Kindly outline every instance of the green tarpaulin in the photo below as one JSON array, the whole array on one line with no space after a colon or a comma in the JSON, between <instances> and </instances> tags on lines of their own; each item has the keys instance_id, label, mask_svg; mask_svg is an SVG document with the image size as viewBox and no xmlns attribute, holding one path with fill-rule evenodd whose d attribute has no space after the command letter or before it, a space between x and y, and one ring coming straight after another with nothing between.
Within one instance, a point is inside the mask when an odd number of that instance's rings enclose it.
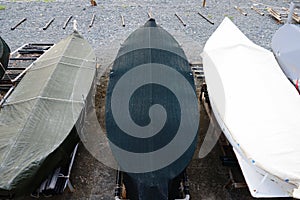
<instances>
[{"instance_id":1,"label":"green tarpaulin","mask_svg":"<svg viewBox=\"0 0 300 200\"><path fill-rule=\"evenodd\" d=\"M84 103L92 86L96 71L96 58L91 46L76 32L75 32L54 46L37 60L26 74L4 105L0 112L0 196L10 195L11 196L31 192L48 174L61 160L70 155L68 151L74 147L75 136L69 133L76 133L74 126L78 119L85 105Z\"/></svg>"}]
</instances>

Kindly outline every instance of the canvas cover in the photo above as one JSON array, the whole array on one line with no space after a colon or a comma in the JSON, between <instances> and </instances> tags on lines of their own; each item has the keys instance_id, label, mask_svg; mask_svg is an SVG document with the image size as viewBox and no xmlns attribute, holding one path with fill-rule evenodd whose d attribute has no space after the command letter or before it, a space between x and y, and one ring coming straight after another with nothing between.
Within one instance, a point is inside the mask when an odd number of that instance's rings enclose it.
<instances>
[{"instance_id":1,"label":"canvas cover","mask_svg":"<svg viewBox=\"0 0 300 200\"><path fill-rule=\"evenodd\" d=\"M0 62L2 66L0 66L0 80L1 80L8 65L10 52L10 48L9 47L4 40L0 37Z\"/></svg>"},{"instance_id":2,"label":"canvas cover","mask_svg":"<svg viewBox=\"0 0 300 200\"><path fill-rule=\"evenodd\" d=\"M96 70L95 66L96 58L91 46L76 32L75 32L57 44L39 58L33 65L7 100L0 112L0 196L7 195L11 196L31 192L43 177L47 176L52 166L53 167L65 157L70 155L66 152L74 142L74 126L80 115L93 82Z\"/></svg>"},{"instance_id":3,"label":"canvas cover","mask_svg":"<svg viewBox=\"0 0 300 200\"><path fill-rule=\"evenodd\" d=\"M252 168L255 168L254 173L263 175L255 186L251 181L251 177L247 181L248 185L256 187L258 190L265 180L271 178L273 183L277 184L281 181L294 187L295 190L285 191L285 195L290 195L299 199L300 173L300 136L299 132L300 128L299 118L300 102L299 94L290 83L283 73L274 56L271 52L253 43L226 17L221 24L206 43L203 54L203 59L205 78L207 83L210 100L214 113L226 136L229 140L238 156L241 167L244 161ZM268 192L272 193L277 193L270 188ZM285 187L283 183L278 187L282 189ZM243 170L244 175L249 171ZM252 191L253 194L258 191Z\"/></svg>"},{"instance_id":4,"label":"canvas cover","mask_svg":"<svg viewBox=\"0 0 300 200\"><path fill-rule=\"evenodd\" d=\"M128 172L125 181L129 199L168 199L168 192L171 188L171 181L183 171L190 161L195 151L199 118L198 105L193 76L186 57L182 49L176 40L165 30L157 24L154 19L150 19L141 27L132 33L122 45L113 64L107 91L106 106L106 128L112 151L122 171ZM151 112L154 104L161 106L166 112ZM171 162L160 167L150 167L159 165L170 158ZM182 149L177 159L172 160L172 156ZM113 106L121 115L117 118L113 111ZM122 92L117 98L113 98L116 90ZM187 148L182 147L186 141L191 142ZM149 132L158 132L150 137ZM183 129L181 125L186 126L184 132L179 131ZM164 154L168 154L166 158L160 158ZM170 192L172 196L178 192ZM169 199L175 199L174 197L169 195ZM121 84L125 79L127 83ZM130 157L134 158L131 163ZM176 139L182 136L182 139Z\"/></svg>"},{"instance_id":5,"label":"canvas cover","mask_svg":"<svg viewBox=\"0 0 300 200\"><path fill-rule=\"evenodd\" d=\"M276 57L282 69L286 75L293 83L296 87L299 92L300 92L300 45L299 47L300 41L300 29L298 26L291 24L286 24L277 30L272 39L272 47L274 54Z\"/></svg>"}]
</instances>

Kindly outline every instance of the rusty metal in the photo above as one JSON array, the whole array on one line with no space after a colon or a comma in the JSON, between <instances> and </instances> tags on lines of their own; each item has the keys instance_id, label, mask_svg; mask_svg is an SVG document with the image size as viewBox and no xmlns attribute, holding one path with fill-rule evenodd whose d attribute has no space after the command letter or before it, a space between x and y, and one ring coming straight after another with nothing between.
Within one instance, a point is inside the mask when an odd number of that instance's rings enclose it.
<instances>
[{"instance_id":1,"label":"rusty metal","mask_svg":"<svg viewBox=\"0 0 300 200\"><path fill-rule=\"evenodd\" d=\"M50 20L49 21L43 28L43 30L47 30L47 29L52 23L55 19L56 18L53 18Z\"/></svg>"},{"instance_id":2,"label":"rusty metal","mask_svg":"<svg viewBox=\"0 0 300 200\"><path fill-rule=\"evenodd\" d=\"M272 16L274 17L272 18L275 18L279 23L283 23L283 21L281 17L280 13L279 13L273 9L271 8L267 8L268 13Z\"/></svg>"},{"instance_id":3,"label":"rusty metal","mask_svg":"<svg viewBox=\"0 0 300 200\"><path fill-rule=\"evenodd\" d=\"M72 18L74 16L70 15L67 20L66 20L64 24L63 29L67 29L66 28L68 24Z\"/></svg>"},{"instance_id":4,"label":"rusty metal","mask_svg":"<svg viewBox=\"0 0 300 200\"><path fill-rule=\"evenodd\" d=\"M180 16L176 13L175 14L175 15L178 19L183 25L184 26L186 26L186 24Z\"/></svg>"},{"instance_id":5,"label":"rusty metal","mask_svg":"<svg viewBox=\"0 0 300 200\"><path fill-rule=\"evenodd\" d=\"M214 25L214 22L213 22L199 12L197 13L208 22L213 25Z\"/></svg>"},{"instance_id":6,"label":"rusty metal","mask_svg":"<svg viewBox=\"0 0 300 200\"><path fill-rule=\"evenodd\" d=\"M119 16L121 17L121 22L123 27L125 27L125 23L124 16L123 15Z\"/></svg>"},{"instance_id":7,"label":"rusty metal","mask_svg":"<svg viewBox=\"0 0 300 200\"><path fill-rule=\"evenodd\" d=\"M243 11L240 7L236 6L233 7L242 14L242 15L247 16L247 13Z\"/></svg>"},{"instance_id":8,"label":"rusty metal","mask_svg":"<svg viewBox=\"0 0 300 200\"><path fill-rule=\"evenodd\" d=\"M253 10L257 13L262 16L264 16L264 13L257 8L253 6L251 6L252 11Z\"/></svg>"},{"instance_id":9,"label":"rusty metal","mask_svg":"<svg viewBox=\"0 0 300 200\"><path fill-rule=\"evenodd\" d=\"M93 25L95 20L95 14L93 14L91 21L89 25L89 27L90 29Z\"/></svg>"},{"instance_id":10,"label":"rusty metal","mask_svg":"<svg viewBox=\"0 0 300 200\"><path fill-rule=\"evenodd\" d=\"M24 18L18 22L15 26L11 27L11 30L14 30L20 25L28 19L26 18Z\"/></svg>"}]
</instances>

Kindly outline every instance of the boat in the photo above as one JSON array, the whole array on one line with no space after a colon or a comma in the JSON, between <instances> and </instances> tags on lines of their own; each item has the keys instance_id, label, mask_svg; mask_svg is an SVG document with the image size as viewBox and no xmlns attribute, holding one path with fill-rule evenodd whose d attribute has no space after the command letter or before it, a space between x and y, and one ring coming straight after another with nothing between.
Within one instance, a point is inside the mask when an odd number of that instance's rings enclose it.
<instances>
[{"instance_id":1,"label":"boat","mask_svg":"<svg viewBox=\"0 0 300 200\"><path fill-rule=\"evenodd\" d=\"M90 91L92 87L96 72L96 57L92 48L84 38L75 30L74 32L51 48L29 67L27 72L15 89L4 103L0 111L0 198L15 198L32 193L48 176L55 169L59 166L70 160L71 153L78 142L79 138L77 134L78 130L76 123L80 121L80 117L85 106L85 102L89 97Z\"/></svg>"},{"instance_id":2,"label":"boat","mask_svg":"<svg viewBox=\"0 0 300 200\"><path fill-rule=\"evenodd\" d=\"M125 185L127 195L123 196L122 187L116 189L115 199L145 200L160 199L189 199L185 169L193 156L196 146L199 117L198 105L193 76L188 62L183 50L175 39L165 30L156 23L155 19L151 18L142 26L129 35L119 50L111 70L107 89L106 104L106 128L111 150L119 166L117 177L117 186ZM184 195L180 196L178 189L182 188ZM184 186L180 188L180 182Z\"/></svg>"},{"instance_id":3,"label":"boat","mask_svg":"<svg viewBox=\"0 0 300 200\"><path fill-rule=\"evenodd\" d=\"M5 71L7 68L9 60L9 56L11 51L9 47L5 41L0 37L0 65L1 63L0 68L0 80L1 80L5 72Z\"/></svg>"},{"instance_id":4,"label":"boat","mask_svg":"<svg viewBox=\"0 0 300 200\"><path fill-rule=\"evenodd\" d=\"M291 24L287 23L278 29L275 33L272 39L272 49L276 58L282 69L288 78L294 85L300 94L300 48L298 44L299 44L300 40L299 36L300 34L300 29L298 26Z\"/></svg>"},{"instance_id":5,"label":"boat","mask_svg":"<svg viewBox=\"0 0 300 200\"><path fill-rule=\"evenodd\" d=\"M288 80L278 64L272 52L261 47L255 44L251 41L234 25L230 19L225 18L218 28L206 42L202 56L203 60L205 79L208 91L210 104L215 117L224 134L232 146L251 194L254 197L289 197L300 198L300 141L300 134L299 136L300 125L297 111L300 110L300 101L299 94Z\"/></svg>"}]
</instances>

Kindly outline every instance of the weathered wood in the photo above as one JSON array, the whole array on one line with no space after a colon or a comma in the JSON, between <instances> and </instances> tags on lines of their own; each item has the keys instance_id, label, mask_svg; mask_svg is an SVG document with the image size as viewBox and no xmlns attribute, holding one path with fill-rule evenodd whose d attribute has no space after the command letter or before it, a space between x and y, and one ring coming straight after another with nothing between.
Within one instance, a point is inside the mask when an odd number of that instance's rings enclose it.
<instances>
[{"instance_id":1,"label":"weathered wood","mask_svg":"<svg viewBox=\"0 0 300 200\"><path fill-rule=\"evenodd\" d=\"M282 19L279 13L273 9L271 8L267 8L267 10L272 17L273 15L273 19L274 17L279 23L283 23Z\"/></svg>"},{"instance_id":2,"label":"weathered wood","mask_svg":"<svg viewBox=\"0 0 300 200\"><path fill-rule=\"evenodd\" d=\"M11 27L11 30L14 30L20 25L28 19L26 18L24 18L18 22L15 26Z\"/></svg>"},{"instance_id":3,"label":"weathered wood","mask_svg":"<svg viewBox=\"0 0 300 200\"><path fill-rule=\"evenodd\" d=\"M253 10L257 13L262 16L264 16L264 13L257 8L253 6L251 6L252 11Z\"/></svg>"},{"instance_id":4,"label":"weathered wood","mask_svg":"<svg viewBox=\"0 0 300 200\"><path fill-rule=\"evenodd\" d=\"M72 18L74 16L70 15L67 20L66 20L64 24L63 29L65 29Z\"/></svg>"},{"instance_id":5,"label":"weathered wood","mask_svg":"<svg viewBox=\"0 0 300 200\"><path fill-rule=\"evenodd\" d=\"M208 22L213 25L214 25L214 22L213 22L199 12L197 13Z\"/></svg>"},{"instance_id":6,"label":"weathered wood","mask_svg":"<svg viewBox=\"0 0 300 200\"><path fill-rule=\"evenodd\" d=\"M55 19L56 18L53 18L50 20L49 21L43 28L43 30L46 30L52 23Z\"/></svg>"},{"instance_id":7,"label":"weathered wood","mask_svg":"<svg viewBox=\"0 0 300 200\"><path fill-rule=\"evenodd\" d=\"M95 20L95 14L93 14L91 21L89 25L89 27L90 29L93 25Z\"/></svg>"},{"instance_id":8,"label":"weathered wood","mask_svg":"<svg viewBox=\"0 0 300 200\"><path fill-rule=\"evenodd\" d=\"M125 27L125 20L123 15L121 15L121 18L122 26Z\"/></svg>"},{"instance_id":9,"label":"weathered wood","mask_svg":"<svg viewBox=\"0 0 300 200\"><path fill-rule=\"evenodd\" d=\"M175 15L178 19L183 25L184 26L186 26L186 24L180 16L176 13L175 14Z\"/></svg>"},{"instance_id":10,"label":"weathered wood","mask_svg":"<svg viewBox=\"0 0 300 200\"><path fill-rule=\"evenodd\" d=\"M243 11L240 7L236 6L233 7L242 14L242 15L247 16L247 13Z\"/></svg>"}]
</instances>

